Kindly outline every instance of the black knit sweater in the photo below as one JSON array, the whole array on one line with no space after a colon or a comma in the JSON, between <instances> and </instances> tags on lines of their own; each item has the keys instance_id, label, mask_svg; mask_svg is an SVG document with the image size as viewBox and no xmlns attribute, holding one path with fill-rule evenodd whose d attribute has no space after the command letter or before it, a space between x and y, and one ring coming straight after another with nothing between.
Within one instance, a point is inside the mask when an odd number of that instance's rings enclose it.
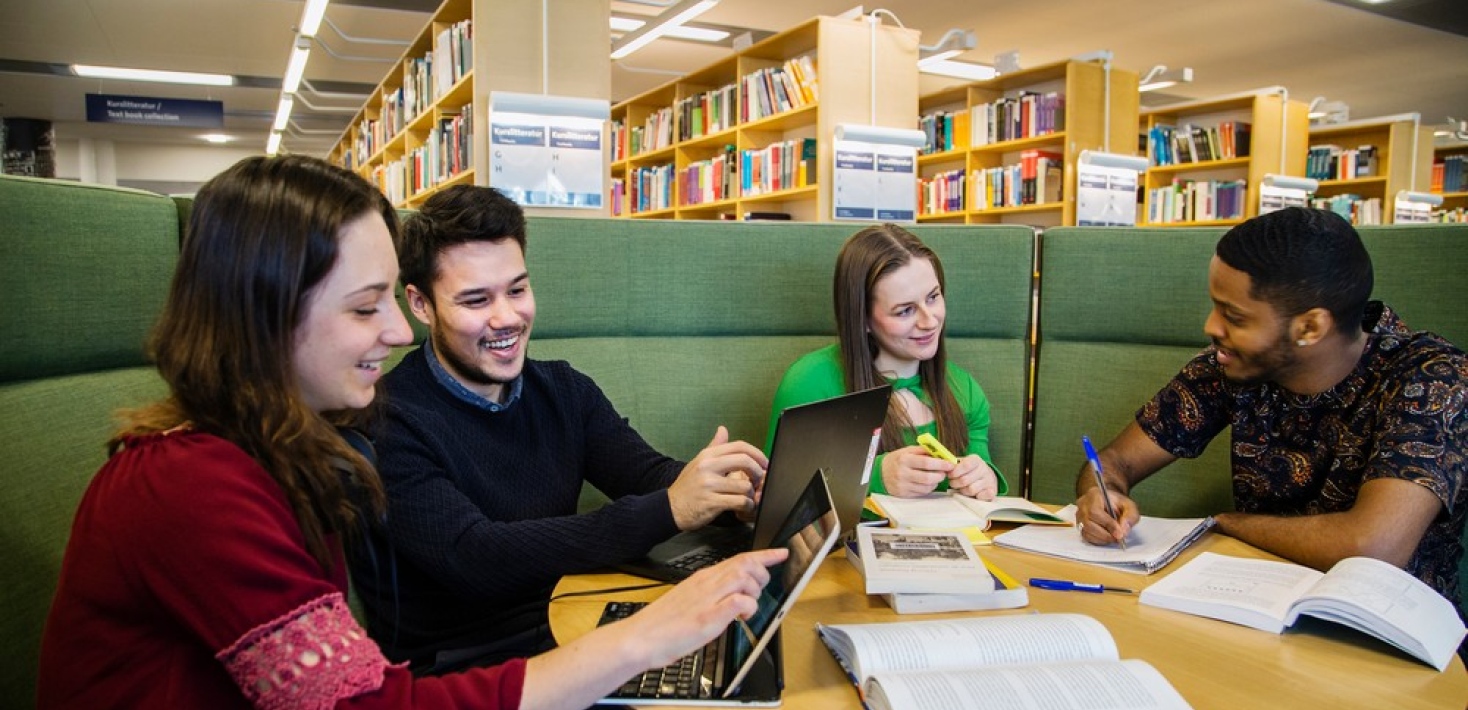
<instances>
[{"instance_id":1,"label":"black knit sweater","mask_svg":"<svg viewBox=\"0 0 1468 710\"><path fill-rule=\"evenodd\" d=\"M658 453L628 424L592 380L562 361L526 361L520 398L501 412L486 412L458 399L435 379L421 347L410 354L386 376L387 417L375 444L389 500L386 538L354 554L353 578L367 614L369 631L392 660L427 664L438 650L482 646L543 623L550 590L561 576L584 572L636 558L677 532L666 491L685 464ZM583 481L590 482L613 502L593 512L578 514L577 504Z\"/></svg>"}]
</instances>

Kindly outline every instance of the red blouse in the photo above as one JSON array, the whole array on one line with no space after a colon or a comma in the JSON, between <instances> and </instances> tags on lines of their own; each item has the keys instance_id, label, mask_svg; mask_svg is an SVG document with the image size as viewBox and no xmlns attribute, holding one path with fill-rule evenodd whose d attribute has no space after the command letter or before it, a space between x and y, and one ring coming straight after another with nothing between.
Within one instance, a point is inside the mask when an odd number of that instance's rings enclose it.
<instances>
[{"instance_id":1,"label":"red blouse","mask_svg":"<svg viewBox=\"0 0 1468 710\"><path fill-rule=\"evenodd\" d=\"M524 661L438 678L414 679L404 666L390 665L347 609L345 564L335 539L336 562L328 572L311 556L284 492L255 461L233 444L212 435L184 432L133 439L98 472L80 503L42 642L38 698L40 708L152 707L371 708L385 707L518 708L524 681Z\"/></svg>"}]
</instances>

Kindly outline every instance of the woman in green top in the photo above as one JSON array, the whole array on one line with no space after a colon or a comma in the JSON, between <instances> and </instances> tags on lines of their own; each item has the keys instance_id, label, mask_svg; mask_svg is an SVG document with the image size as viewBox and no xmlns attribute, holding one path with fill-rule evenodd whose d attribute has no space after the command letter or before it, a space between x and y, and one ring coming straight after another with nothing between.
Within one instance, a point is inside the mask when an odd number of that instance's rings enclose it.
<instances>
[{"instance_id":1,"label":"woman in green top","mask_svg":"<svg viewBox=\"0 0 1468 710\"><path fill-rule=\"evenodd\" d=\"M891 223L864 229L847 240L838 257L834 280L834 299L839 342L802 356L786 371L776 391L769 431L773 433L776 416L786 408L876 386L884 381L893 385L893 396L882 428L879 453L872 466L870 491L908 497L946 489L986 500L1007 492L1007 483L992 464L988 450L989 404L981 388L967 371L947 362L943 332L945 314L943 269L936 254L911 233ZM931 456L914 442L919 433L931 433L960 458L957 465Z\"/></svg>"}]
</instances>

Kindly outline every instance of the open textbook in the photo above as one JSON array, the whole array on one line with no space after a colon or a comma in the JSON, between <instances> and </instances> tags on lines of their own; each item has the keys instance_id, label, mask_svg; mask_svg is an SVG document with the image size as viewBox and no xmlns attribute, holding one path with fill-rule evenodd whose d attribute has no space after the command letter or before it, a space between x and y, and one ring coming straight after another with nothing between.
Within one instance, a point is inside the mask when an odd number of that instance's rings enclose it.
<instances>
[{"instance_id":1,"label":"open textbook","mask_svg":"<svg viewBox=\"0 0 1468 710\"><path fill-rule=\"evenodd\" d=\"M1104 626L1089 616L1074 614L1034 614L1028 615L844 625L817 625L819 636L858 688L867 706L873 710L977 710L981 708L1008 708L1041 710L1182 709L1191 707L1156 669L1142 660L1120 660L1115 642Z\"/></svg>"},{"instance_id":2,"label":"open textbook","mask_svg":"<svg viewBox=\"0 0 1468 710\"><path fill-rule=\"evenodd\" d=\"M986 530L993 521L1066 525L1067 521L1024 498L999 496L991 501L983 501L963 495L938 492L923 496L903 498L882 494L871 494L870 498L896 526L913 528L956 529L972 527Z\"/></svg>"},{"instance_id":3,"label":"open textbook","mask_svg":"<svg viewBox=\"0 0 1468 710\"><path fill-rule=\"evenodd\" d=\"M1079 531L1072 526L1060 527L1027 525L994 537L995 545L1103 566L1124 571L1149 574L1165 566L1215 524L1212 518L1190 519L1173 519L1142 516L1127 536L1127 549L1122 549L1117 545L1093 545L1083 540ZM1076 508L1072 505L1057 512L1062 518L1073 521Z\"/></svg>"},{"instance_id":4,"label":"open textbook","mask_svg":"<svg viewBox=\"0 0 1468 710\"><path fill-rule=\"evenodd\" d=\"M954 593L898 592L880 594L897 613L901 614L1004 609L1022 607L1029 604L1027 588L987 559L981 559L990 579L988 584L981 584L970 590ZM851 540L846 543L846 558L865 579L867 572L857 540ZM946 532L942 534L958 535L959 533Z\"/></svg>"},{"instance_id":5,"label":"open textbook","mask_svg":"<svg viewBox=\"0 0 1468 710\"><path fill-rule=\"evenodd\" d=\"M1144 590L1140 603L1227 621L1279 634L1302 614L1339 623L1383 640L1442 671L1447 667L1466 631L1453 604L1420 580L1393 565L1372 558L1354 557L1341 560L1326 573L1288 562L1233 557L1205 552Z\"/></svg>"}]
</instances>

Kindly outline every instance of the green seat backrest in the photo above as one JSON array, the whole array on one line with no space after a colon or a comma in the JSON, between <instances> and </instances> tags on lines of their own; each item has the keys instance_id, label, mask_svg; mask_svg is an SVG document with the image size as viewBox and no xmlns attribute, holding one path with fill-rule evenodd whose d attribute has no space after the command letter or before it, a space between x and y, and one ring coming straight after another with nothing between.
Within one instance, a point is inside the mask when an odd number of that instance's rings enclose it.
<instances>
[{"instance_id":1,"label":"green seat backrest","mask_svg":"<svg viewBox=\"0 0 1468 710\"><path fill-rule=\"evenodd\" d=\"M786 367L802 354L835 341L830 284L839 246L861 226L836 224L780 224L531 218L528 259L538 312L530 353L540 359L565 359L594 378L638 431L662 452L687 460L705 445L719 423L729 426L732 437L764 443L773 391ZM948 282L948 339L951 359L974 373L993 403L992 449L1000 468L1016 478L1020 472L1025 356L1024 345L1034 232L1024 227L925 227L914 230L943 258Z\"/></svg>"},{"instance_id":2,"label":"green seat backrest","mask_svg":"<svg viewBox=\"0 0 1468 710\"><path fill-rule=\"evenodd\" d=\"M1074 479L1084 461L1080 438L1088 434L1099 448L1117 434L1182 365L1208 343L1201 330L1209 309L1206 271L1221 229L1053 228L1042 236L1040 275L1039 344L1031 496L1038 501L1063 504L1074 500ZM1133 490L1145 514L1170 517L1201 516L1232 507L1227 435L1216 440L1199 459L1179 461Z\"/></svg>"},{"instance_id":3,"label":"green seat backrest","mask_svg":"<svg viewBox=\"0 0 1468 710\"><path fill-rule=\"evenodd\" d=\"M33 704L39 644L78 499L105 457L104 446L114 427L112 415L120 407L137 406L160 396L164 388L142 353L145 338L164 301L178 250L179 213L169 198L139 191L81 185L69 182L0 176L0 258L10 299L3 311L0 344L0 434L7 444L0 502L0 603L0 632L7 639L0 654L0 695L19 708Z\"/></svg>"}]
</instances>

